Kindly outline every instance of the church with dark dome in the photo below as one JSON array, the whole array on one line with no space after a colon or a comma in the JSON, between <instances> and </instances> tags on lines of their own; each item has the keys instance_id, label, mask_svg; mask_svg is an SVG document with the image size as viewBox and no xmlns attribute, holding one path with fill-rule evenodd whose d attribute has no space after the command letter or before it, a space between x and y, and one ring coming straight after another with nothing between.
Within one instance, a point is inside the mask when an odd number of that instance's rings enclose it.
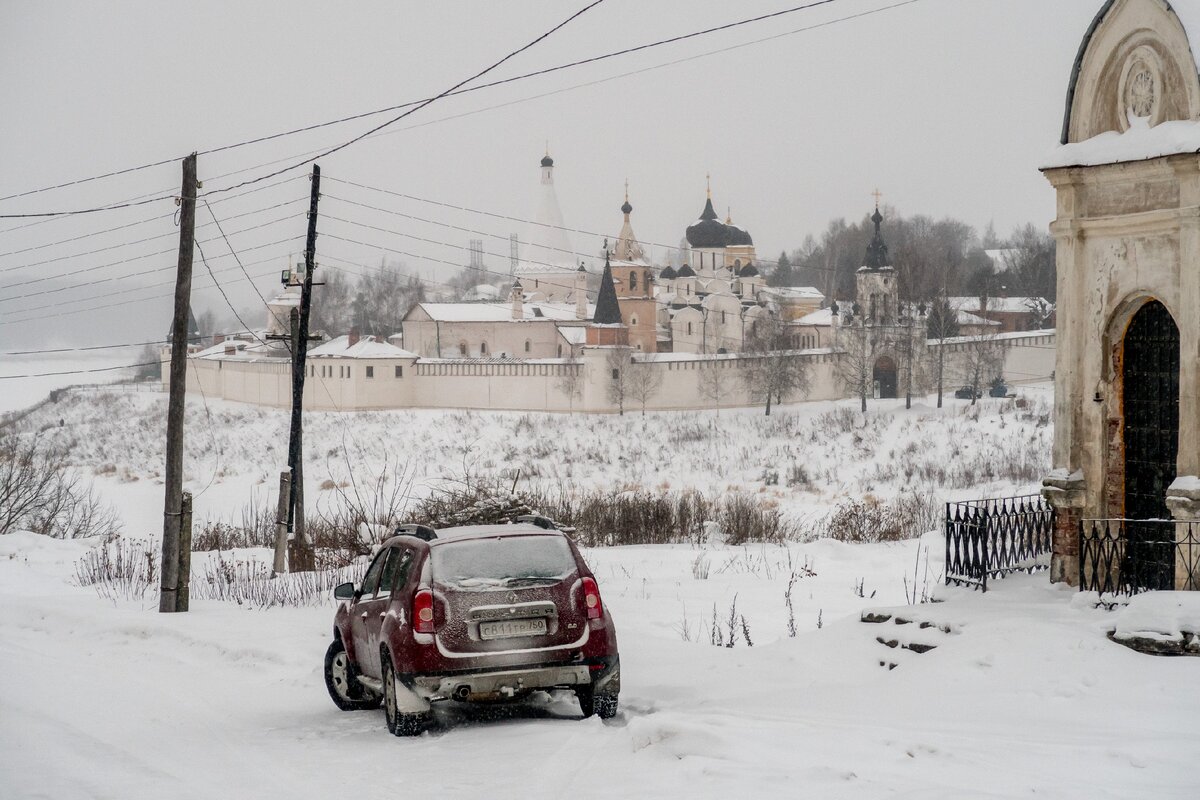
<instances>
[{"instance_id":1,"label":"church with dark dome","mask_svg":"<svg viewBox=\"0 0 1200 800\"><path fill-rule=\"evenodd\" d=\"M676 267L668 266L659 273L660 328L670 333L659 349L668 344L676 352L715 353L740 351L757 320L772 312L759 295L765 286L765 279L756 265L757 258L753 239L748 230L733 223L730 214L722 222L714 208L711 189L709 184L704 207L698 219L686 228Z\"/></svg>"}]
</instances>

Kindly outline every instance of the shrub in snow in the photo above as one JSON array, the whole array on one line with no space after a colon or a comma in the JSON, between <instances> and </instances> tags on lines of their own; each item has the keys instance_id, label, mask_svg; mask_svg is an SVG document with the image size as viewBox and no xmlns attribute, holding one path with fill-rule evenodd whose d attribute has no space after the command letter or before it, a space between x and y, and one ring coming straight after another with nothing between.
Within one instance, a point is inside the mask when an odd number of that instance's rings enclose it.
<instances>
[{"instance_id":1,"label":"shrub in snow","mask_svg":"<svg viewBox=\"0 0 1200 800\"><path fill-rule=\"evenodd\" d=\"M143 543L117 538L113 541L103 544L88 552L75 566L75 582L81 586L93 586L100 597L112 600L142 600L157 582L156 552Z\"/></svg>"}]
</instances>

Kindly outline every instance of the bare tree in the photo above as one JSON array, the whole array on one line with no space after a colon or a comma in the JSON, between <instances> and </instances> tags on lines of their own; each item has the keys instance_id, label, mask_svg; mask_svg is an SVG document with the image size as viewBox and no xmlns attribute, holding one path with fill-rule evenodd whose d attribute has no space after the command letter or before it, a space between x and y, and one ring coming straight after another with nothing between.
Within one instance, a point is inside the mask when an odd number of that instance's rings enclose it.
<instances>
[{"instance_id":1,"label":"bare tree","mask_svg":"<svg viewBox=\"0 0 1200 800\"><path fill-rule=\"evenodd\" d=\"M663 383L663 372L651 363L634 361L628 365L628 392L630 397L640 403L642 415L645 416L647 402L661 390Z\"/></svg>"},{"instance_id":2,"label":"bare tree","mask_svg":"<svg viewBox=\"0 0 1200 800\"><path fill-rule=\"evenodd\" d=\"M963 382L972 389L971 404L975 404L984 384L992 385L998 380L1002 380L1007 342L994 333L986 333L969 339L965 343L959 366Z\"/></svg>"},{"instance_id":3,"label":"bare tree","mask_svg":"<svg viewBox=\"0 0 1200 800\"><path fill-rule=\"evenodd\" d=\"M1015 230L1002 257L1011 288L1024 296L1045 298L1051 301L1055 300L1056 290L1056 247L1054 239L1044 230L1030 223Z\"/></svg>"},{"instance_id":4,"label":"bare tree","mask_svg":"<svg viewBox=\"0 0 1200 800\"><path fill-rule=\"evenodd\" d=\"M568 364L568 369L557 382L557 389L567 396L570 411L573 412L573 405L576 399L582 399L584 382L582 369L577 364Z\"/></svg>"},{"instance_id":5,"label":"bare tree","mask_svg":"<svg viewBox=\"0 0 1200 800\"><path fill-rule=\"evenodd\" d=\"M90 488L81 484L78 477L67 465L65 451L48 443L38 436L25 439L9 434L0 438L0 534L23 529L57 538L72 538L112 534L118 532L119 524L114 512L101 504Z\"/></svg>"},{"instance_id":6,"label":"bare tree","mask_svg":"<svg viewBox=\"0 0 1200 800\"><path fill-rule=\"evenodd\" d=\"M861 411L865 413L867 409L867 398L873 395L874 369L873 351L870 345L868 330L860 326L851 327L849 323L842 331L842 350L839 354L837 366L838 375L848 395L860 397Z\"/></svg>"},{"instance_id":7,"label":"bare tree","mask_svg":"<svg viewBox=\"0 0 1200 800\"><path fill-rule=\"evenodd\" d=\"M702 362L698 382L700 395L712 404L719 417L720 405L727 395L733 379L727 368L728 361L724 359Z\"/></svg>"},{"instance_id":8,"label":"bare tree","mask_svg":"<svg viewBox=\"0 0 1200 800\"><path fill-rule=\"evenodd\" d=\"M765 415L770 415L773 401L777 404L782 404L786 398L796 395L807 395L811 387L811 375L807 361L787 349L786 336L782 322L776 317L764 317L756 322L744 348L749 358L744 359L739 375L750 397L765 403Z\"/></svg>"},{"instance_id":9,"label":"bare tree","mask_svg":"<svg viewBox=\"0 0 1200 800\"><path fill-rule=\"evenodd\" d=\"M926 325L928 337L939 341L935 366L936 385L938 398L937 407L943 407L943 399L945 368L945 340L959 335L958 312L948 303L944 290L932 301Z\"/></svg>"},{"instance_id":10,"label":"bare tree","mask_svg":"<svg viewBox=\"0 0 1200 800\"><path fill-rule=\"evenodd\" d=\"M624 414L626 400L630 398L631 348L627 346L617 346L610 349L606 358L606 365L609 371L609 379L607 383L606 394L609 402L617 405L620 416Z\"/></svg>"}]
</instances>

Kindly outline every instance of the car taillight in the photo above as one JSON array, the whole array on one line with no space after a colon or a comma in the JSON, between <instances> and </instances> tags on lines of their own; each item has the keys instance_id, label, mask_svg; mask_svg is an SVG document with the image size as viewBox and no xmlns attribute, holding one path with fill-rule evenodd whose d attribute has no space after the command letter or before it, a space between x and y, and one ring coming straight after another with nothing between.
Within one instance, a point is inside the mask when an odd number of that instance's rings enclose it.
<instances>
[{"instance_id":1,"label":"car taillight","mask_svg":"<svg viewBox=\"0 0 1200 800\"><path fill-rule=\"evenodd\" d=\"M435 633L433 599L432 592L428 589L421 589L414 596L412 607L413 626L415 631L421 633Z\"/></svg>"},{"instance_id":2,"label":"car taillight","mask_svg":"<svg viewBox=\"0 0 1200 800\"><path fill-rule=\"evenodd\" d=\"M601 599L596 581L590 577L584 577L582 580L582 590L584 603L588 619L598 619L602 617L603 612Z\"/></svg>"}]
</instances>

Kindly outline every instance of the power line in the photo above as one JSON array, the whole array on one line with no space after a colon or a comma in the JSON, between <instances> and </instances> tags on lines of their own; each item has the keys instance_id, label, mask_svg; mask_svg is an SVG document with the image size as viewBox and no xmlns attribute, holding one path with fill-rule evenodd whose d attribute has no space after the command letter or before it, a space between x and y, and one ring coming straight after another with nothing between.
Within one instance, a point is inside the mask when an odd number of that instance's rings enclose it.
<instances>
[{"instance_id":1,"label":"power line","mask_svg":"<svg viewBox=\"0 0 1200 800\"><path fill-rule=\"evenodd\" d=\"M0 268L0 273L16 270L31 268L61 261L88 256L121 248L166 238L177 238L178 234L173 231L164 234L160 234L132 241L124 242L94 249L89 251L58 256L37 262ZM280 208L299 201L306 198L295 198L295 199L229 217L229 219L237 219ZM196 227L204 227L213 223L205 223ZM22 284L9 284L6 288Z\"/></svg>"},{"instance_id":2,"label":"power line","mask_svg":"<svg viewBox=\"0 0 1200 800\"><path fill-rule=\"evenodd\" d=\"M217 279L205 256L202 248L197 241L196 246L202 261L210 277L227 305L239 323L256 339L265 346L267 345L251 330L249 325L243 319L231 302L226 292Z\"/></svg>"},{"instance_id":3,"label":"power line","mask_svg":"<svg viewBox=\"0 0 1200 800\"><path fill-rule=\"evenodd\" d=\"M126 229L151 222L172 218L176 212L171 212L104 229L59 240L7 252L0 253L0 257L4 257L31 252L74 242ZM304 177L296 175L264 186L259 186L243 192L215 200L214 203L221 203L279 186L292 181L298 180ZM22 268L18 266L0 269L3 272Z\"/></svg>"},{"instance_id":4,"label":"power line","mask_svg":"<svg viewBox=\"0 0 1200 800\"><path fill-rule=\"evenodd\" d=\"M175 284L174 278L165 281L149 284L129 289L122 289L102 294L95 294L88 297L57 301L38 306L18 309L14 313L23 314L50 308L60 308L67 305L89 302L103 298L123 295L138 291ZM249 262L249 266L275 261L282 256L276 255L267 258ZM111 305L77 309L67 313L80 313L100 308L112 307L120 304L109 304ZM17 322L33 321L31 318L0 322L1 325ZM215 270L219 273L233 270L239 267L228 267L223 269ZM254 277L265 277L275 273L263 273ZM158 297L172 295L156 295L155 298L142 298L145 299L154 299ZM128 302L140 302L142 299ZM290 243L291 239L283 241Z\"/></svg>"},{"instance_id":5,"label":"power line","mask_svg":"<svg viewBox=\"0 0 1200 800\"><path fill-rule=\"evenodd\" d=\"M39 315L34 318L27 318L15 320L6 320L0 321L0 326L40 321L69 315L74 316L84 313L117 307L169 297L173 297L174 292L162 294L141 298L64 311L58 313ZM174 280L163 283L124 291L118 294L126 294L133 291L138 291L162 285L174 284ZM254 275L255 278L263 278L278 273L273 269L272 271ZM215 288L211 286L201 286L194 289L198 291ZM219 273L237 268L230 267L222 270L214 270Z\"/></svg>"},{"instance_id":6,"label":"power line","mask_svg":"<svg viewBox=\"0 0 1200 800\"><path fill-rule=\"evenodd\" d=\"M96 271L110 267L170 254L175 250L168 250L136 256L55 275L4 285L2 289L7 289L50 281ZM1 298L0 303L13 301L29 297L61 292L115 280L121 280L142 275L173 269L173 266L151 268L138 272L126 273L77 284L72 284L65 286ZM279 218L242 229L236 233L244 233L264 228L303 216L303 214L290 214ZM208 243L217 239L213 238L200 243ZM261 249L269 244L248 249ZM279 244L285 239L270 244Z\"/></svg>"},{"instance_id":7,"label":"power line","mask_svg":"<svg viewBox=\"0 0 1200 800\"><path fill-rule=\"evenodd\" d=\"M838 0L821 0L709 28L521 74L471 87L462 86L489 72L540 41L604 0L596 0L560 24L486 69L436 96L395 105L200 151L198 155L210 154L268 141L406 108L410 110L346 142L324 151L304 161L254 180L259 180L286 172L349 146L443 98L491 88L611 59L740 27L831 4ZM177 158L163 160L1 197L0 202L172 163ZM827 25L914 3L920 0L905 0L897 3L817 25L734 46L718 52L734 49ZM0 218L29 217L45 217L85 213L122 207L126 205L115 205L69 212L48 212L41 214L0 214ZM245 182L232 187L215 190L209 194L242 186Z\"/></svg>"},{"instance_id":8,"label":"power line","mask_svg":"<svg viewBox=\"0 0 1200 800\"><path fill-rule=\"evenodd\" d=\"M498 219L583 235L616 240L615 235L556 225L424 198L335 178L329 180L414 201ZM494 234L425 218L385 208L357 202L331 195L324 195L331 199L372 210L438 226L500 239L509 239L507 235ZM578 256L579 252L526 240L521 244L533 244L540 248ZM639 244L679 252L685 252L685 248L649 241L639 240ZM765 259L756 257L752 263L767 267L778 267L779 259ZM811 266L804 269L810 272L839 273L836 268ZM400 234L410 238L460 249L465 249L461 246ZM525 262L547 266L561 266L530 260ZM335 217L328 217L339 221L362 225ZM496 257L504 257L500 254L486 253Z\"/></svg>"},{"instance_id":9,"label":"power line","mask_svg":"<svg viewBox=\"0 0 1200 800\"><path fill-rule=\"evenodd\" d=\"M160 365L169 362L161 360L89 369L57 371L16 375L0 375L0 380L9 380L13 379L43 377L95 373L119 370L132 369L145 366Z\"/></svg>"},{"instance_id":10,"label":"power line","mask_svg":"<svg viewBox=\"0 0 1200 800\"><path fill-rule=\"evenodd\" d=\"M590 10L606 1L604 0L592 0L590 2L547 31L539 35L524 45L509 53L489 66L435 96L422 101L406 111L342 143L295 164L255 178L227 187L210 191L206 195L216 194L270 178L320 159L344 149L446 97L455 90L491 72L518 55L533 47ZM821 2L831 2L834 0L821 0Z\"/></svg>"}]
</instances>

